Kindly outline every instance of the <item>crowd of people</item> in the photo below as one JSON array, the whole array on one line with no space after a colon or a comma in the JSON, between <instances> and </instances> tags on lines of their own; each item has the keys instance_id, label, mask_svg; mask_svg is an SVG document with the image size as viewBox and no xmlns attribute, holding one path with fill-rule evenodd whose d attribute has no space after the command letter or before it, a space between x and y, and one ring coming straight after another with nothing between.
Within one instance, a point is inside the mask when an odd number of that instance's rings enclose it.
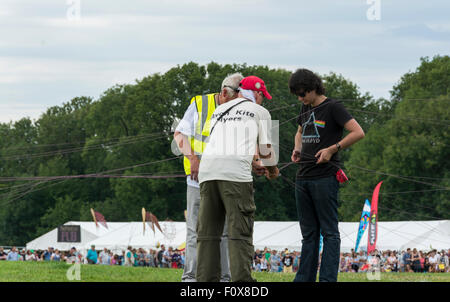
<instances>
[{"instance_id":1,"label":"crowd of people","mask_svg":"<svg viewBox=\"0 0 450 302\"><path fill-rule=\"evenodd\" d=\"M406 251L391 251L375 252L368 255L363 252L356 253L352 251L351 253L341 254L340 267L340 272L366 272L372 268L370 267L376 267L382 272L428 272L432 273L439 272L450 272L449 258L450 256L450 249L446 251L444 250L438 251L434 249L428 252L418 251L415 247L412 251L409 247Z\"/></svg>"},{"instance_id":2,"label":"crowd of people","mask_svg":"<svg viewBox=\"0 0 450 302\"><path fill-rule=\"evenodd\" d=\"M93 245L84 257L74 246L70 251L60 251L51 247L44 251L40 250L31 250L12 248L7 252L0 246L0 260L15 261L51 261L86 264L117 265L136 267L184 268L185 258L185 251L161 245L159 249L147 249L140 248L136 249L131 247L119 254L115 254L106 248L98 252ZM445 272L450 272L450 249L441 251L433 250L425 252L409 248L405 251L376 251L368 255L364 251L345 253L340 253L340 261L339 272L363 273L378 270L382 272L428 272L432 273ZM301 261L301 253L297 251L282 250L278 251L274 249L265 248L262 250L256 249L253 258L253 271L260 272L267 272L290 273L297 272Z\"/></svg>"},{"instance_id":3,"label":"crowd of people","mask_svg":"<svg viewBox=\"0 0 450 302\"><path fill-rule=\"evenodd\" d=\"M450 266L449 262L450 254L450 249L441 251L433 250L426 252L408 248L406 251L375 251L368 255L364 251L345 253L340 253L340 261L339 272L349 272L358 273L378 271L383 272L428 272L432 273L443 272L450 272ZM293 251L285 250L280 252L266 248L262 251L256 249L253 259L253 271L284 272L297 272L301 261L301 253L297 251ZM318 269L320 268L320 260Z\"/></svg>"},{"instance_id":4,"label":"crowd of people","mask_svg":"<svg viewBox=\"0 0 450 302\"><path fill-rule=\"evenodd\" d=\"M71 264L88 264L111 265L118 265L140 267L182 268L184 267L185 255L183 251L169 247L167 250L163 244L158 250L151 249L147 250L142 248L135 249L130 246L126 251L116 254L106 248L98 252L93 245L84 255L73 246L69 251L61 251L50 246L46 251L38 250L34 250L18 249L14 246L7 252L0 246L0 260L15 261L48 261L65 262Z\"/></svg>"}]
</instances>

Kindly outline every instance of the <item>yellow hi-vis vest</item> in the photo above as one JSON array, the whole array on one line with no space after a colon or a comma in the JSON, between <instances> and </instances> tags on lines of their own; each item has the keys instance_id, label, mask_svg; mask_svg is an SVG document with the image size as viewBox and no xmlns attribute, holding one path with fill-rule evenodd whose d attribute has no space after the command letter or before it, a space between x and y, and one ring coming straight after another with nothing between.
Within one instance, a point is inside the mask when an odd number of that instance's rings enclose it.
<instances>
[{"instance_id":1,"label":"yellow hi-vis vest","mask_svg":"<svg viewBox=\"0 0 450 302\"><path fill-rule=\"evenodd\" d=\"M190 144L196 155L201 159L201 155L206 147L206 139L210 134L210 120L212 115L216 108L215 97L216 93L211 94L194 96L191 100L191 104L195 101L198 115L198 120L195 126L195 135L189 138ZM191 175L190 163L189 159L185 155L184 160L184 167L186 175Z\"/></svg>"}]
</instances>

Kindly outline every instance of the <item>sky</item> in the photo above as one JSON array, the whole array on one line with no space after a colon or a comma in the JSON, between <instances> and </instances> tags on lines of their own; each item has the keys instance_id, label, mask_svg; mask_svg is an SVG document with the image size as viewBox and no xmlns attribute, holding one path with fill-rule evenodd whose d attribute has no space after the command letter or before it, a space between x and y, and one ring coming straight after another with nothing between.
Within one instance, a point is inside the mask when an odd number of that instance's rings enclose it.
<instances>
[{"instance_id":1,"label":"sky","mask_svg":"<svg viewBox=\"0 0 450 302\"><path fill-rule=\"evenodd\" d=\"M193 61L203 65L212 61L222 64L243 63L295 70L299 68L307 68L321 74L335 72L357 84L362 93L368 92L375 98L389 98L391 89L405 73L413 71L419 66L421 57L450 54L450 1L422 0L318 0L314 1L294 0L231 0L223 1L201 0L38 0L0 0L0 122L16 121L24 117L36 119L50 106L61 105L78 96L87 96L98 99L105 90L116 84L132 83L152 73L163 73L176 66Z\"/></svg>"}]
</instances>

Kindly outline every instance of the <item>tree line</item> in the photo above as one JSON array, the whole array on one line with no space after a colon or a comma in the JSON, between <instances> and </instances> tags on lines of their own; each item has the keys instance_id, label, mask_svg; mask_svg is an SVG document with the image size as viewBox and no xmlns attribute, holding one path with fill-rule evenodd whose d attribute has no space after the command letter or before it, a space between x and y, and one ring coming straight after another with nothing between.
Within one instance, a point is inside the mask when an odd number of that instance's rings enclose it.
<instances>
[{"instance_id":1,"label":"tree line","mask_svg":"<svg viewBox=\"0 0 450 302\"><path fill-rule=\"evenodd\" d=\"M105 91L97 100L83 95L59 106L50 107L36 120L26 118L13 122L0 124L0 245L21 245L67 221L91 221L90 207L102 213L108 221L140 221L142 206L152 212L161 220L183 221L186 204L186 184L184 178L49 178L53 176L87 175L110 171L109 176L158 176L183 174L182 158L176 158L171 149L174 123L182 117L192 96L219 91L222 80L230 73L241 72L244 76L255 75L264 79L273 99L263 104L280 124L280 163L290 162L300 104L296 97L290 94L287 84L292 71L242 64L221 65L214 62L204 65L191 62L174 68L163 74L152 74L131 84L116 85ZM404 74L392 89L390 99L376 99L367 92L363 93L355 83L341 75L333 72L322 75L328 97L340 99L364 129L366 138L351 148L342 152L345 171L351 180L340 191L340 221L359 221L365 198L370 199L373 188L380 180L384 180L379 209L379 220L418 220L449 219L450 155L450 56L436 56L423 58L416 70ZM256 220L283 221L297 221L293 184L297 166L291 165L282 170L283 177L270 182L263 177L255 178Z\"/></svg>"}]
</instances>

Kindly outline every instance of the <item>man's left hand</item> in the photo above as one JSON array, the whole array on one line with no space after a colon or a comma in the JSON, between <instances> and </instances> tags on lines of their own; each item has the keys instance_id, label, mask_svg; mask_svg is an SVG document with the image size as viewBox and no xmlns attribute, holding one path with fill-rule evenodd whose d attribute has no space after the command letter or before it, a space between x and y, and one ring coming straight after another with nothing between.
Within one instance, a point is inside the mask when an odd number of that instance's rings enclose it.
<instances>
[{"instance_id":1,"label":"man's left hand","mask_svg":"<svg viewBox=\"0 0 450 302\"><path fill-rule=\"evenodd\" d=\"M318 158L316 164L320 164L329 162L332 156L335 152L334 151L331 147L323 149L322 149L316 153L315 157Z\"/></svg>"}]
</instances>

